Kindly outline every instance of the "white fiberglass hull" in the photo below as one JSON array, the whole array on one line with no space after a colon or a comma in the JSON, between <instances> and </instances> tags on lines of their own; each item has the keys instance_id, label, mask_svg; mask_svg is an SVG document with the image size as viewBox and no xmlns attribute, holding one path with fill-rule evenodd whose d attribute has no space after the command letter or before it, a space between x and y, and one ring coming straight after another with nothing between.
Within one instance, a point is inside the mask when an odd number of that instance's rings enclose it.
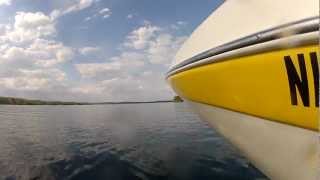
<instances>
[{"instance_id":1,"label":"white fiberglass hull","mask_svg":"<svg viewBox=\"0 0 320 180\"><path fill-rule=\"evenodd\" d=\"M282 180L315 180L319 178L319 171L318 164L319 160L318 147L318 133L313 131L270 121L256 117L204 104L188 101L188 102L210 125L224 136L242 152L243 152L245 156L252 160L252 163L271 179Z\"/></svg>"}]
</instances>

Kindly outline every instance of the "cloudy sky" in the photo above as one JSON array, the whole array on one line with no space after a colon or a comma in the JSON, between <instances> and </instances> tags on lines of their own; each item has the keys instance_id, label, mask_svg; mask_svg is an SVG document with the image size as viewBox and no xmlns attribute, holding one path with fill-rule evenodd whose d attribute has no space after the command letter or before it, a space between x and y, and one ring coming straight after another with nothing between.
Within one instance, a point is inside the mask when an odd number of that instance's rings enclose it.
<instances>
[{"instance_id":1,"label":"cloudy sky","mask_svg":"<svg viewBox=\"0 0 320 180\"><path fill-rule=\"evenodd\" d=\"M13 96L49 100L94 101L146 100L169 99L174 95L163 78L177 50L190 34L221 2L220 0L103 0L0 0L0 96Z\"/></svg>"}]
</instances>

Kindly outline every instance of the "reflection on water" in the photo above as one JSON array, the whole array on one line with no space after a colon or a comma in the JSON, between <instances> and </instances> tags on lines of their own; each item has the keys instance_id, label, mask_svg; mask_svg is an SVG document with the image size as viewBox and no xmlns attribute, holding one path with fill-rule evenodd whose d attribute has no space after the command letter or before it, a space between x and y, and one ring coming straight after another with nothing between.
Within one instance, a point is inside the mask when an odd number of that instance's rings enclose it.
<instances>
[{"instance_id":1,"label":"reflection on water","mask_svg":"<svg viewBox=\"0 0 320 180\"><path fill-rule=\"evenodd\" d=\"M260 179L264 177L258 172L228 144L194 114L188 108L185 104L167 103L157 104L107 105L87 106L0 106L0 180L28 179L37 180L43 179L54 180L66 179L83 180L94 179L129 180L162 179Z\"/></svg>"}]
</instances>

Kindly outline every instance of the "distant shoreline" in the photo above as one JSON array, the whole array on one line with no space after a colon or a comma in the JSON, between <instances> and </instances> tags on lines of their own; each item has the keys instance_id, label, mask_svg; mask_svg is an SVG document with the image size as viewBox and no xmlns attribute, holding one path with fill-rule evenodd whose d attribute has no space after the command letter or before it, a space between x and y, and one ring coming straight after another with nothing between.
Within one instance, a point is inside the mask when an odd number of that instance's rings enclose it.
<instances>
[{"instance_id":1,"label":"distant shoreline","mask_svg":"<svg viewBox=\"0 0 320 180\"><path fill-rule=\"evenodd\" d=\"M165 103L176 102L172 100L161 100L159 101L134 101L130 102L132 101L124 102L126 101L122 102L111 102L95 103L91 103L95 105L102 104L138 104L153 103Z\"/></svg>"},{"instance_id":2,"label":"distant shoreline","mask_svg":"<svg viewBox=\"0 0 320 180\"><path fill-rule=\"evenodd\" d=\"M0 97L0 105L104 105L111 104L109 105L116 104L138 104L157 103L165 103L180 102L182 101L170 100L166 100L146 101L130 101L110 102L72 102L56 101L52 101L34 100L21 98L9 97Z\"/></svg>"}]
</instances>

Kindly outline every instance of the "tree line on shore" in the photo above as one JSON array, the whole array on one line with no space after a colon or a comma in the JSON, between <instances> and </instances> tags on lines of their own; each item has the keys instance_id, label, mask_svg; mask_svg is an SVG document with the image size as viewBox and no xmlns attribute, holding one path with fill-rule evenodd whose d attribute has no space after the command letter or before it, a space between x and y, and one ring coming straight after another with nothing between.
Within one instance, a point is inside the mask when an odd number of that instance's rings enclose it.
<instances>
[{"instance_id":1,"label":"tree line on shore","mask_svg":"<svg viewBox=\"0 0 320 180\"><path fill-rule=\"evenodd\" d=\"M156 103L175 102L183 102L183 100L178 96L176 96L172 99L174 100L167 100L147 101L138 101L132 102L134 101L113 102L99 102L95 103L83 102L72 102L56 101L52 101L34 100L21 98L9 97L0 97L0 104L15 105L86 105L105 104L127 104L146 103Z\"/></svg>"}]
</instances>

